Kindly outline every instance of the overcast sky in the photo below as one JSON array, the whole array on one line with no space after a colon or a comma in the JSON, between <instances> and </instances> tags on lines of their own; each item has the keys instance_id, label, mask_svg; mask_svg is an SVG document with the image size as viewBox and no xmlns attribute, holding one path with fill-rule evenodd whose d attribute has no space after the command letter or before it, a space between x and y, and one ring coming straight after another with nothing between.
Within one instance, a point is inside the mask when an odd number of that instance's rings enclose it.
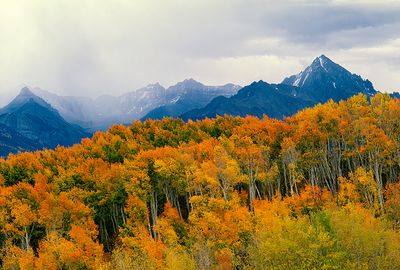
<instances>
[{"instance_id":1,"label":"overcast sky","mask_svg":"<svg viewBox=\"0 0 400 270\"><path fill-rule=\"evenodd\" d=\"M15 95L23 84L38 87L63 95L78 95L97 96L103 94L118 94L137 89L150 83L159 82L166 87L186 78L193 78L206 84L217 85L229 82L245 85L260 79L270 82L281 82L285 76L297 73L309 64L317 55L324 54L351 71L371 80L379 91L400 91L400 1L330 1L206 0L21 0L0 0L0 97Z\"/></svg>"}]
</instances>

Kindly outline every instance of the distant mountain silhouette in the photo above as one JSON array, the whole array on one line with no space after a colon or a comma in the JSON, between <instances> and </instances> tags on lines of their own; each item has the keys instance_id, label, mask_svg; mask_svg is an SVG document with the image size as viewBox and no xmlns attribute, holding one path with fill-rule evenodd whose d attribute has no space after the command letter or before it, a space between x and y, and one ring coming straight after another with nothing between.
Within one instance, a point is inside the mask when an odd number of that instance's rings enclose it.
<instances>
[{"instance_id":1,"label":"distant mountain silhouette","mask_svg":"<svg viewBox=\"0 0 400 270\"><path fill-rule=\"evenodd\" d=\"M377 93L370 81L350 72L323 55L313 59L311 64L298 74L287 77L279 84L270 84L260 80L242 88L238 85L228 84L221 86L207 86L193 79L188 79L166 88L157 83L142 88L119 96L101 96L95 99L85 97L61 96L36 88L32 89L25 87L13 101L0 110L0 155L4 155L10 152L48 148L53 148L59 145L71 145L90 135L82 128L78 124L91 131L104 130L115 123L127 124L136 119L160 119L167 116L194 120L226 114L243 116L250 115L261 116L266 115L273 118L282 119L293 114L306 107L325 102L331 99L338 101L346 99L358 93L363 93L369 97ZM396 92L390 96L399 98L400 94Z\"/></svg>"},{"instance_id":2,"label":"distant mountain silhouette","mask_svg":"<svg viewBox=\"0 0 400 270\"><path fill-rule=\"evenodd\" d=\"M81 139L90 135L77 125L71 124L65 121L58 112L42 99L35 95L27 88L23 88L18 96L9 104L0 110L0 123L11 129L27 139L27 143L31 143L33 140L32 148L53 148L59 145L68 146L80 142Z\"/></svg>"},{"instance_id":3,"label":"distant mountain silhouette","mask_svg":"<svg viewBox=\"0 0 400 270\"><path fill-rule=\"evenodd\" d=\"M325 102L330 99L337 101L346 99L358 93L362 93L368 96L373 95L377 93L372 84L369 80L363 80L359 75L353 74L341 66L335 63L323 54L314 60L305 70L296 75L293 75L283 80L282 84L286 84L299 87L297 94L297 97L313 100L317 102Z\"/></svg>"},{"instance_id":4,"label":"distant mountain silhouette","mask_svg":"<svg viewBox=\"0 0 400 270\"><path fill-rule=\"evenodd\" d=\"M399 99L400 97L400 92L394 92L389 95L393 98L395 98Z\"/></svg>"},{"instance_id":5,"label":"distant mountain silhouette","mask_svg":"<svg viewBox=\"0 0 400 270\"><path fill-rule=\"evenodd\" d=\"M206 118L212 118L217 116L226 114L242 116L251 115L262 117L264 114L276 118L280 119L290 115L303 108L315 104L311 101L297 98L286 93L296 91L296 87L280 84L269 84L263 81L258 82L255 82L243 88L235 95L230 98L218 97L212 100L208 105L203 108L190 111L181 115L182 119L186 120L190 119L194 120Z\"/></svg>"},{"instance_id":6,"label":"distant mountain silhouette","mask_svg":"<svg viewBox=\"0 0 400 270\"><path fill-rule=\"evenodd\" d=\"M269 84L261 81L253 83L245 87L236 94L230 98L216 98L203 108L193 110L182 114L180 117L186 120L191 119L201 119L207 117L213 117L226 114L243 116L250 115L261 116L265 114L271 117L280 119L289 116L306 107L325 102L331 99L337 101L346 99L358 93L362 93L368 96L373 95L377 93L372 84L369 80L364 80L358 75L353 74L344 68L334 62L324 55L320 55L305 70L296 75L291 76L283 80L282 84Z\"/></svg>"},{"instance_id":7,"label":"distant mountain silhouette","mask_svg":"<svg viewBox=\"0 0 400 270\"><path fill-rule=\"evenodd\" d=\"M105 130L113 124L120 123L125 124L141 118L148 118L157 119L166 116L178 116L185 112L195 108L200 108L204 106L217 96L231 96L236 93L242 87L232 84L228 84L221 86L206 86L192 79L187 79L172 86L166 89L158 83L148 85L138 90L129 92L119 96L104 95L93 99L85 97L61 96L36 88L33 89L33 92L59 111L62 117L68 121L80 125L90 131Z\"/></svg>"},{"instance_id":8,"label":"distant mountain silhouette","mask_svg":"<svg viewBox=\"0 0 400 270\"><path fill-rule=\"evenodd\" d=\"M237 93L241 88L240 86L232 84L228 84L221 86L207 86L192 79L189 79L170 87L166 91L166 96L167 104L156 108L152 110L141 119L161 119L164 117L176 117L190 110L206 106L214 97L220 96L229 97Z\"/></svg>"}]
</instances>

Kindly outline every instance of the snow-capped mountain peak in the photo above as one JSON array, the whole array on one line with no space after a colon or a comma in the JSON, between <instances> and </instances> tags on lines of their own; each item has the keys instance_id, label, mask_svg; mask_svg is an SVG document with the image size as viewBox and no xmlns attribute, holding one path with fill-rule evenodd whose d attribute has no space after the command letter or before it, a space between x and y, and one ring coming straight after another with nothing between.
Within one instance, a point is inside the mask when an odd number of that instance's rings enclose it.
<instances>
[{"instance_id":1,"label":"snow-capped mountain peak","mask_svg":"<svg viewBox=\"0 0 400 270\"><path fill-rule=\"evenodd\" d=\"M293 75L283 80L282 84L290 85L302 88L297 94L323 102L331 98L337 101L343 99L345 99L357 93L363 93L367 95L372 95L376 93L376 91L373 87L371 82L367 80L363 80L361 76L351 73L343 67L335 63L330 59L324 55L322 55L315 58L311 64L302 71L296 75Z\"/></svg>"}]
</instances>

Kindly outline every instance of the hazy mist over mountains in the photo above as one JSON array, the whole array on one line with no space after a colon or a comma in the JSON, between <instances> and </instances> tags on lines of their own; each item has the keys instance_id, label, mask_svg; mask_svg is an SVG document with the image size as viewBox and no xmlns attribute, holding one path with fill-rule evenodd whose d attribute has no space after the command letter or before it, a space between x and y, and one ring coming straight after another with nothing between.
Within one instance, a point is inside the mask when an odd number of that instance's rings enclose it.
<instances>
[{"instance_id":1,"label":"hazy mist over mountains","mask_svg":"<svg viewBox=\"0 0 400 270\"><path fill-rule=\"evenodd\" d=\"M322 55L315 58L310 65L298 74L286 77L280 84L273 84L260 80L243 87L230 83L220 86L207 86L193 79L188 79L166 88L157 83L139 89L119 96L105 95L94 98L74 96L62 96L37 88L24 87L16 97L6 106L0 109L0 141L4 146L3 155L9 152L47 148L53 148L59 145L71 145L99 130L105 130L114 124L131 124L134 120L159 119L166 117L178 117L184 120L195 120L226 115L242 116L251 115L261 117L265 115L274 118L283 119L307 107L330 100L338 101L347 99L352 96L361 93L369 97L378 92L370 81L349 71L326 56ZM398 92L391 95L397 98ZM9 140L12 136L16 140Z\"/></svg>"},{"instance_id":2,"label":"hazy mist over mountains","mask_svg":"<svg viewBox=\"0 0 400 270\"><path fill-rule=\"evenodd\" d=\"M400 1L345 1L341 0L325 1L249 1L245 0L221 1L206 0L202 1L159 0L137 1L113 0L93 1L61 0L57 1L41 0L36 1L24 0L15 1L4 0L0 10L0 32L2 40L0 50L0 95L12 91L14 97L23 84L48 90L62 96L88 96L93 98L106 94L119 95L157 81L166 87L191 76L207 85L219 85L229 82L240 85L245 85L261 79L273 83L278 83L286 76L302 70L318 55L324 54L373 82L383 92L399 91L400 51L399 29L400 25Z\"/></svg>"},{"instance_id":3,"label":"hazy mist over mountains","mask_svg":"<svg viewBox=\"0 0 400 270\"><path fill-rule=\"evenodd\" d=\"M60 96L38 88L31 89L33 93L45 100L55 108L66 120L80 125L92 131L99 129L103 131L115 123L130 123L135 119L139 119L143 117L152 110L159 107L167 107L172 109L176 106L183 106L181 113L178 112L173 115L166 113L161 116L177 116L191 109L203 107L214 98L221 95L228 97L236 93L242 87L232 84L228 84L221 86L206 86L192 79L188 79L166 88L157 83L146 86L135 91L129 92L119 96L104 95L93 99L88 97Z\"/></svg>"}]
</instances>

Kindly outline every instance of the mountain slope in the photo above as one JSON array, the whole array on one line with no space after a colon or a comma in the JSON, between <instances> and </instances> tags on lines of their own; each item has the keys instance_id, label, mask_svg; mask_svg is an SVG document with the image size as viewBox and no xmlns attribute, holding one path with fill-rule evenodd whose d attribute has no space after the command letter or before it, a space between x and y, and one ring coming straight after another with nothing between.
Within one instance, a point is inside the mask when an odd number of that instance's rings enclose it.
<instances>
[{"instance_id":1,"label":"mountain slope","mask_svg":"<svg viewBox=\"0 0 400 270\"><path fill-rule=\"evenodd\" d=\"M346 99L358 93L362 93L368 96L373 95L377 93L372 84L369 80L363 80L359 75L353 74L341 66L335 63L323 54L314 60L305 70L296 75L293 75L283 80L282 84L285 84L299 87L298 92L290 93L301 98L313 100L317 102L325 102L331 99L337 101Z\"/></svg>"},{"instance_id":2,"label":"mountain slope","mask_svg":"<svg viewBox=\"0 0 400 270\"><path fill-rule=\"evenodd\" d=\"M400 92L394 92L389 95L393 98L395 98L400 99Z\"/></svg>"},{"instance_id":3,"label":"mountain slope","mask_svg":"<svg viewBox=\"0 0 400 270\"><path fill-rule=\"evenodd\" d=\"M145 118L161 118L165 116L178 116L183 113L192 109L203 107L214 98L221 95L226 96L230 96L236 93L242 87L232 84L228 84L221 86L206 86L192 79L188 79L178 83L166 89L158 83L148 85L135 91L128 92L119 96L103 95L94 99L82 97L66 96L59 96L37 88L32 89L33 92L59 111L62 117L68 121L82 126L92 131L100 130L104 130L116 123L129 123L136 119Z\"/></svg>"},{"instance_id":4,"label":"mountain slope","mask_svg":"<svg viewBox=\"0 0 400 270\"><path fill-rule=\"evenodd\" d=\"M67 121L71 123L75 123L79 125L86 126L90 125L94 117L93 113L94 101L90 98L86 97L74 96L60 96L50 92L43 90L39 88L30 89L34 94L42 99L49 104L58 111L61 116Z\"/></svg>"},{"instance_id":5,"label":"mountain slope","mask_svg":"<svg viewBox=\"0 0 400 270\"><path fill-rule=\"evenodd\" d=\"M135 91L129 92L119 96L103 95L93 99L87 97L67 96L61 96L36 88L32 89L33 92L59 111L60 115L68 121L82 126L90 131L105 130L115 123L128 123L143 116L149 111L161 105L165 104L165 88L157 83L151 84Z\"/></svg>"},{"instance_id":6,"label":"mountain slope","mask_svg":"<svg viewBox=\"0 0 400 270\"><path fill-rule=\"evenodd\" d=\"M283 80L282 84L269 84L261 81L245 87L236 94L230 98L216 98L203 108L190 111L181 115L182 119L199 119L227 114L243 116L247 114L252 115L261 116L265 114L271 117L281 119L294 113L306 107L325 102L331 99L337 101L346 99L358 93L362 93L368 96L371 96L377 93L370 81L364 80L358 75L351 73L322 54L314 60L305 70L296 75L291 76Z\"/></svg>"},{"instance_id":7,"label":"mountain slope","mask_svg":"<svg viewBox=\"0 0 400 270\"><path fill-rule=\"evenodd\" d=\"M9 104L0 110L0 123L14 130L30 140L35 142L42 147L53 148L59 145L67 146L78 142L83 138L88 136L91 134L85 132L81 127L66 122L59 114L59 113L43 100L35 95L27 88L23 88L18 96Z\"/></svg>"},{"instance_id":8,"label":"mountain slope","mask_svg":"<svg viewBox=\"0 0 400 270\"><path fill-rule=\"evenodd\" d=\"M231 84L227 84L220 86L207 86L193 79L187 79L173 86L169 87L166 91L166 97L168 102L175 102L178 100L188 100L202 104L206 104L214 98L218 96L231 96L237 93L237 92L241 87L237 85Z\"/></svg>"},{"instance_id":9,"label":"mountain slope","mask_svg":"<svg viewBox=\"0 0 400 270\"><path fill-rule=\"evenodd\" d=\"M41 145L25 137L13 129L3 124L0 124L0 156L4 157L11 153L15 153L23 151L31 151L41 149Z\"/></svg>"},{"instance_id":10,"label":"mountain slope","mask_svg":"<svg viewBox=\"0 0 400 270\"><path fill-rule=\"evenodd\" d=\"M186 112L194 109L203 107L204 106L208 104L200 104L197 102L190 101L186 100L178 100L178 101L172 104L161 106L156 108L152 110L143 117L142 116L141 120L152 119L161 119L165 117L177 117Z\"/></svg>"},{"instance_id":11,"label":"mountain slope","mask_svg":"<svg viewBox=\"0 0 400 270\"><path fill-rule=\"evenodd\" d=\"M141 120L150 119L161 119L164 117L177 117L182 114L191 110L206 106L213 98L220 96L229 97L237 93L241 88L240 86L232 84L228 84L220 86L207 86L192 79L188 79L178 83L176 85L169 87L166 91L166 100L167 104L154 109L144 116Z\"/></svg>"},{"instance_id":12,"label":"mountain slope","mask_svg":"<svg viewBox=\"0 0 400 270\"><path fill-rule=\"evenodd\" d=\"M218 97L212 100L208 105L201 109L196 109L186 113L181 116L184 120L190 119L195 120L205 118L212 118L218 115L230 114L231 115L240 116L253 115L261 117L265 115L276 118L281 119L292 114L305 107L314 105L314 102L293 97L287 94L289 92L296 91L297 87L279 84L269 84L263 81L255 82L243 88L235 95L230 98L222 97Z\"/></svg>"}]
</instances>

